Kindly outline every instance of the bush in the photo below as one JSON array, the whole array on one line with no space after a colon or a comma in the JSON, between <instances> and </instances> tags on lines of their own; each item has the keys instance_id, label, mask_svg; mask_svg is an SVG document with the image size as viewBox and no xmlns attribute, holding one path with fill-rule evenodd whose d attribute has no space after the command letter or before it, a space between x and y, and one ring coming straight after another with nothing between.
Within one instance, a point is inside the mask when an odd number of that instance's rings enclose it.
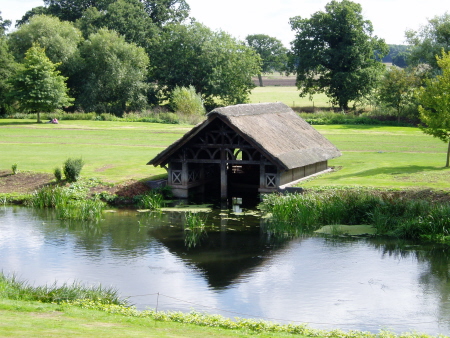
<instances>
[{"instance_id":1,"label":"bush","mask_svg":"<svg viewBox=\"0 0 450 338\"><path fill-rule=\"evenodd\" d=\"M63 169L65 177L68 182L76 182L78 179L84 164L83 160L81 158L77 159L68 158L64 164L64 168Z\"/></svg>"},{"instance_id":2,"label":"bush","mask_svg":"<svg viewBox=\"0 0 450 338\"><path fill-rule=\"evenodd\" d=\"M185 87L177 87L173 91L170 100L170 105L174 111L179 113L183 115L205 115L205 109L203 105L203 101L200 95L195 92L195 88L193 86Z\"/></svg>"},{"instance_id":3,"label":"bush","mask_svg":"<svg viewBox=\"0 0 450 338\"><path fill-rule=\"evenodd\" d=\"M58 167L57 166L54 170L54 174L55 178L57 181L58 182L60 182L62 179L62 173L60 168Z\"/></svg>"},{"instance_id":4,"label":"bush","mask_svg":"<svg viewBox=\"0 0 450 338\"><path fill-rule=\"evenodd\" d=\"M12 174L15 175L18 173L18 166L15 162L15 164L13 164L11 168L12 170Z\"/></svg>"}]
</instances>

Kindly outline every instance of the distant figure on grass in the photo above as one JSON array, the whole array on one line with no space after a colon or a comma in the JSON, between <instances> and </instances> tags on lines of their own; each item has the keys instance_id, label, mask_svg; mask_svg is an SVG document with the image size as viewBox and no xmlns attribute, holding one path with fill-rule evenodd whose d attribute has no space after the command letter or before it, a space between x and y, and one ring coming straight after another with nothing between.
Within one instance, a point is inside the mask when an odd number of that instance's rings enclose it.
<instances>
[{"instance_id":1,"label":"distant figure on grass","mask_svg":"<svg viewBox=\"0 0 450 338\"><path fill-rule=\"evenodd\" d=\"M57 119L55 117L54 119L50 119L50 121L48 121L48 123L57 124L59 123Z\"/></svg>"}]
</instances>

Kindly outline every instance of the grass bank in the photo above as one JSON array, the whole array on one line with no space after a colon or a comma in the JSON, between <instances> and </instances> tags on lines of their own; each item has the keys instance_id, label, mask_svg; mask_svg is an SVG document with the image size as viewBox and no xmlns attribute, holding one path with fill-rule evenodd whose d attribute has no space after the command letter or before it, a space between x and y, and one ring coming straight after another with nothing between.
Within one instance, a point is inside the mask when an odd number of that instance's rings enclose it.
<instances>
[{"instance_id":1,"label":"grass bank","mask_svg":"<svg viewBox=\"0 0 450 338\"><path fill-rule=\"evenodd\" d=\"M80 285L57 287L56 286L35 288L27 284L0 274L0 315L2 319L0 327L0 337L7 337L125 337L246 337L250 336L263 337L299 337L352 338L365 337L369 338L400 337L396 334L382 331L378 334L356 331L345 332L338 330L328 331L312 329L306 325L281 325L269 322L240 319L231 320L220 316L197 313L159 312L154 310L138 311L117 300L114 292L100 288L87 288ZM426 338L431 336L415 334L402 334L401 338L418 337Z\"/></svg>"}]
</instances>

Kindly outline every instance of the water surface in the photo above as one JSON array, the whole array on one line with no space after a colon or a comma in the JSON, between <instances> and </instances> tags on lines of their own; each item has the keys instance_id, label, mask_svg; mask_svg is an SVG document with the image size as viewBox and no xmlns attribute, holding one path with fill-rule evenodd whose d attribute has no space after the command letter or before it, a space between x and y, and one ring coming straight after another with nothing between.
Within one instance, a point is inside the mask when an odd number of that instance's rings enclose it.
<instances>
[{"instance_id":1,"label":"water surface","mask_svg":"<svg viewBox=\"0 0 450 338\"><path fill-rule=\"evenodd\" d=\"M440 245L419 245L411 242L376 239L307 237L279 240L270 237L262 230L263 224L259 217L238 215L228 212L210 213L206 223L214 226L195 247L188 248L185 244L182 213L140 213L136 211L125 211L106 214L100 225L61 222L49 211L42 211L19 207L0 207L0 268L6 274L13 273L35 285L80 281L89 285L99 284L116 287L122 296L141 309L157 307L161 310L202 311L221 314L227 317L259 318L284 323L309 323L313 328L378 331L385 328L397 332L416 331L431 334L450 334L450 250Z\"/></svg>"}]
</instances>

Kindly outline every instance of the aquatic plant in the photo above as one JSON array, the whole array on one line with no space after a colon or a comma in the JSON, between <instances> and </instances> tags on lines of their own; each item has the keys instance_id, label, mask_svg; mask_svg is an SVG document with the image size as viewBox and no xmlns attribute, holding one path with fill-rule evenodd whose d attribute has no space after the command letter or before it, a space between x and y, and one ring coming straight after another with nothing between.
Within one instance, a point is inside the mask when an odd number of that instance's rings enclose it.
<instances>
[{"instance_id":1,"label":"aquatic plant","mask_svg":"<svg viewBox=\"0 0 450 338\"><path fill-rule=\"evenodd\" d=\"M88 199L87 194L85 189L81 187L71 186L67 187L53 186L46 186L39 190L34 192L27 203L27 205L37 208L52 208L56 209L57 217L62 219L92 220L97 221L101 219L102 212L105 207L105 203L98 199Z\"/></svg>"},{"instance_id":2,"label":"aquatic plant","mask_svg":"<svg viewBox=\"0 0 450 338\"><path fill-rule=\"evenodd\" d=\"M7 276L0 272L0 298L27 301L39 301L45 303L60 303L64 301L85 300L95 301L99 304L108 304L125 305L128 303L119 297L117 290L111 287L107 288L100 285L96 286L87 286L77 282L70 284L65 283L59 286L56 282L51 285L37 286L33 286L26 282L18 280L15 275Z\"/></svg>"},{"instance_id":3,"label":"aquatic plant","mask_svg":"<svg viewBox=\"0 0 450 338\"><path fill-rule=\"evenodd\" d=\"M186 212L185 215L184 233L185 239L185 245L189 248L194 247L201 242L202 237L206 235L205 224L207 219L207 215L202 215L201 213L191 212Z\"/></svg>"},{"instance_id":4,"label":"aquatic plant","mask_svg":"<svg viewBox=\"0 0 450 338\"><path fill-rule=\"evenodd\" d=\"M313 191L301 194L271 195L264 196L259 208L271 214L266 226L266 231L278 236L296 236L302 233L316 230L320 227L326 225L342 224L351 225L364 224L371 225L375 228L378 235L384 235L402 238L421 238L434 239L442 241L447 239L450 234L450 203L438 203L423 199L412 199L396 197L387 192L361 189L333 189L324 191Z\"/></svg>"},{"instance_id":5,"label":"aquatic plant","mask_svg":"<svg viewBox=\"0 0 450 338\"><path fill-rule=\"evenodd\" d=\"M147 209L156 210L161 208L164 204L164 198L162 194L156 191L153 191L153 190L148 193L144 195L138 196L136 198L138 207L143 209Z\"/></svg>"}]
</instances>

